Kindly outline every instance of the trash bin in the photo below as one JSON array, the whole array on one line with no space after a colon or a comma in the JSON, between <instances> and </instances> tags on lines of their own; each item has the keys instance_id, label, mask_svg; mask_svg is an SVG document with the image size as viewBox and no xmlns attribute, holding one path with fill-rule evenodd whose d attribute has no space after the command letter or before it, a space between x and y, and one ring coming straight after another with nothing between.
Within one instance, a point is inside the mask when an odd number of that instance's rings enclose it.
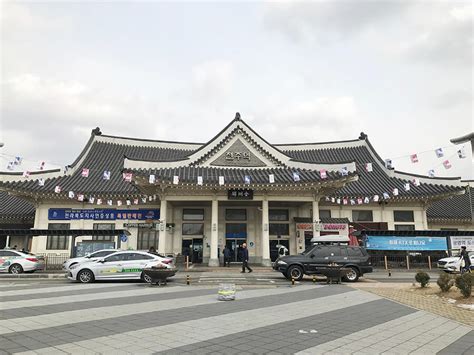
<instances>
[{"instance_id":1,"label":"trash bin","mask_svg":"<svg viewBox=\"0 0 474 355\"><path fill-rule=\"evenodd\" d=\"M236 290L235 288L235 284L219 284L218 296L218 300L224 301L235 300L235 294Z\"/></svg>"}]
</instances>

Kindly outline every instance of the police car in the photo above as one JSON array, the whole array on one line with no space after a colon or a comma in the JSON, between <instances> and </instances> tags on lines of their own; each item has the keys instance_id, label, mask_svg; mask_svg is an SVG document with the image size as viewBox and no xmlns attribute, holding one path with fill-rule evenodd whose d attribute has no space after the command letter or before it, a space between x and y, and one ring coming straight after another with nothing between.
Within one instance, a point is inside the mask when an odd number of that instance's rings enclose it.
<instances>
[{"instance_id":1,"label":"police car","mask_svg":"<svg viewBox=\"0 0 474 355\"><path fill-rule=\"evenodd\" d=\"M156 254L140 251L119 251L94 261L88 261L71 266L68 271L67 275L69 280L78 281L82 283L89 283L95 280L139 280L148 281L143 272L143 268L154 266L158 264L167 268L173 268L173 259Z\"/></svg>"}]
</instances>

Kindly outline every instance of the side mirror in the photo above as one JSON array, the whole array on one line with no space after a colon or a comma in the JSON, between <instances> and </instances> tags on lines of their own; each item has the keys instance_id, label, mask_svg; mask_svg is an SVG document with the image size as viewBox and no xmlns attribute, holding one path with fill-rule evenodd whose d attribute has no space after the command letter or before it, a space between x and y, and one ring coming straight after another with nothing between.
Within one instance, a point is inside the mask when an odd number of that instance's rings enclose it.
<instances>
[{"instance_id":1,"label":"side mirror","mask_svg":"<svg viewBox=\"0 0 474 355\"><path fill-rule=\"evenodd\" d=\"M100 263L103 263L107 261L105 259L101 259L97 261Z\"/></svg>"}]
</instances>

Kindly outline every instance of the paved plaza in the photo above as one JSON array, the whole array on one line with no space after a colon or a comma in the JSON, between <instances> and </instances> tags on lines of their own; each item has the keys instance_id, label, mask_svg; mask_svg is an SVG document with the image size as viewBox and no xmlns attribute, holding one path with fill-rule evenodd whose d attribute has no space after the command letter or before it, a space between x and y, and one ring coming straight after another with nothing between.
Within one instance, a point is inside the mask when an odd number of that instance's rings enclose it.
<instances>
[{"instance_id":1,"label":"paved plaza","mask_svg":"<svg viewBox=\"0 0 474 355\"><path fill-rule=\"evenodd\" d=\"M443 317L400 304L371 293L344 285L327 285L300 284L292 287L287 285L238 285L236 301L217 301L217 285L186 285L172 282L166 287L153 287L140 283L98 283L87 285L65 282L19 280L0 283L0 353L30 354L87 354L91 353L118 354L148 354L155 353L178 354L235 354L239 353L270 354L375 354L379 353L394 354L474 354L474 332L471 327Z\"/></svg>"}]
</instances>

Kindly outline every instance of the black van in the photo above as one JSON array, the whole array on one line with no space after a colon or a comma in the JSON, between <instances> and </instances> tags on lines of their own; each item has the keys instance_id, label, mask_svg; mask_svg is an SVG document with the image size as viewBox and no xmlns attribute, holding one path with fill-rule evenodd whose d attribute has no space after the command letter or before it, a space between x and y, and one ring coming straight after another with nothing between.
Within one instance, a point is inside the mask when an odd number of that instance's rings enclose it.
<instances>
[{"instance_id":1,"label":"black van","mask_svg":"<svg viewBox=\"0 0 474 355\"><path fill-rule=\"evenodd\" d=\"M326 267L330 264L335 263L343 266L352 270L345 276L345 280L351 282L356 282L363 274L372 272L373 269L369 261L369 256L367 252L363 247L344 245L324 245L318 244L308 249L299 255L285 256L278 258L273 265L273 269L282 273L286 278L290 279L301 280L306 273L306 275L319 274L318 269Z\"/></svg>"}]
</instances>

